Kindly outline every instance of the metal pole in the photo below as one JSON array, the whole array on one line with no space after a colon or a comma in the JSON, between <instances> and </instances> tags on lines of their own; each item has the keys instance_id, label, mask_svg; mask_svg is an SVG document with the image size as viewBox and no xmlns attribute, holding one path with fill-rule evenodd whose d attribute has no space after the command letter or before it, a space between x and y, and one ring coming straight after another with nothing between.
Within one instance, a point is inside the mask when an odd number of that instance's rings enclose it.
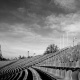
<instances>
[{"instance_id":1,"label":"metal pole","mask_svg":"<svg viewBox=\"0 0 80 80\"><path fill-rule=\"evenodd\" d=\"M29 50L28 52L28 59L29 57Z\"/></svg>"},{"instance_id":2,"label":"metal pole","mask_svg":"<svg viewBox=\"0 0 80 80\"><path fill-rule=\"evenodd\" d=\"M35 52L34 55L35 57Z\"/></svg>"},{"instance_id":3,"label":"metal pole","mask_svg":"<svg viewBox=\"0 0 80 80\"><path fill-rule=\"evenodd\" d=\"M2 57L1 45L0 46L0 57Z\"/></svg>"},{"instance_id":4,"label":"metal pole","mask_svg":"<svg viewBox=\"0 0 80 80\"><path fill-rule=\"evenodd\" d=\"M73 39L73 48L74 46L74 37Z\"/></svg>"},{"instance_id":5,"label":"metal pole","mask_svg":"<svg viewBox=\"0 0 80 80\"><path fill-rule=\"evenodd\" d=\"M1 50L1 44L0 46L0 52Z\"/></svg>"},{"instance_id":6,"label":"metal pole","mask_svg":"<svg viewBox=\"0 0 80 80\"><path fill-rule=\"evenodd\" d=\"M64 33L63 35L63 49L64 47Z\"/></svg>"},{"instance_id":7,"label":"metal pole","mask_svg":"<svg viewBox=\"0 0 80 80\"><path fill-rule=\"evenodd\" d=\"M68 31L67 33L67 47L68 45Z\"/></svg>"},{"instance_id":8,"label":"metal pole","mask_svg":"<svg viewBox=\"0 0 80 80\"><path fill-rule=\"evenodd\" d=\"M60 37L60 50L61 48L61 35Z\"/></svg>"},{"instance_id":9,"label":"metal pole","mask_svg":"<svg viewBox=\"0 0 80 80\"><path fill-rule=\"evenodd\" d=\"M74 37L73 38L73 46L74 48L75 40L76 39L78 39Z\"/></svg>"}]
</instances>

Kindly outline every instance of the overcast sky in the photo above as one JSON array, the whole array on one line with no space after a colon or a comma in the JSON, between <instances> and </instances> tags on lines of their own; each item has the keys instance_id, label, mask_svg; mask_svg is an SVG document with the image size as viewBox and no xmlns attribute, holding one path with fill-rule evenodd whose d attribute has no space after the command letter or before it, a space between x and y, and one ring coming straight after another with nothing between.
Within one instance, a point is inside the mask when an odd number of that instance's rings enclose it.
<instances>
[{"instance_id":1,"label":"overcast sky","mask_svg":"<svg viewBox=\"0 0 80 80\"><path fill-rule=\"evenodd\" d=\"M0 0L0 43L2 46L2 50L4 58L5 57L13 57L21 55L23 55L27 56L27 51L30 51L30 55L33 55L33 53L40 54L41 54L45 51L47 46L50 44L54 43L58 45L61 48L72 45L73 36L74 37L78 38L75 41L75 45L80 39L80 0ZM63 42L63 38L64 36L64 40Z\"/></svg>"}]
</instances>

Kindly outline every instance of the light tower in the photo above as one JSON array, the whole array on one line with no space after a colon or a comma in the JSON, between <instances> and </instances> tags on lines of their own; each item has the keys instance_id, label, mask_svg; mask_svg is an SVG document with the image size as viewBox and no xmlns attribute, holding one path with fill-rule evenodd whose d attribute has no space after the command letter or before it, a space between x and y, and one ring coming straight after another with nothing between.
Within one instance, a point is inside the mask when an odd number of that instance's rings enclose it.
<instances>
[{"instance_id":1,"label":"light tower","mask_svg":"<svg viewBox=\"0 0 80 80\"><path fill-rule=\"evenodd\" d=\"M29 50L28 53L28 59L30 57L29 54Z\"/></svg>"},{"instance_id":2,"label":"light tower","mask_svg":"<svg viewBox=\"0 0 80 80\"><path fill-rule=\"evenodd\" d=\"M75 44L75 40L78 38L74 37L73 38L73 48Z\"/></svg>"},{"instance_id":3,"label":"light tower","mask_svg":"<svg viewBox=\"0 0 80 80\"><path fill-rule=\"evenodd\" d=\"M64 47L64 33L63 35L63 49Z\"/></svg>"},{"instance_id":4,"label":"light tower","mask_svg":"<svg viewBox=\"0 0 80 80\"><path fill-rule=\"evenodd\" d=\"M2 56L1 45L0 46L0 56L2 59Z\"/></svg>"}]
</instances>

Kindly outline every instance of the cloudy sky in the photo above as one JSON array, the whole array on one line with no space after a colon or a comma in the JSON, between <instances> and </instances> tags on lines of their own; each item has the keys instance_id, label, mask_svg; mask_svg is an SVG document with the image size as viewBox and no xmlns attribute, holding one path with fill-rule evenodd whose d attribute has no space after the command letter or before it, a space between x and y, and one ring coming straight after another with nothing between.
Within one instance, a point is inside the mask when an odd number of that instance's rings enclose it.
<instances>
[{"instance_id":1,"label":"cloudy sky","mask_svg":"<svg viewBox=\"0 0 80 80\"><path fill-rule=\"evenodd\" d=\"M77 40L75 40L75 45L80 39L80 4L80 0L0 0L0 43L2 46L2 50L4 58L5 57L13 57L21 55L23 55L27 56L27 51L30 51L30 55L33 55L33 53L40 54L42 54L45 50L48 45L54 43L58 45L61 48L68 46L72 46L72 41L74 36L75 38L76 36Z\"/></svg>"}]
</instances>

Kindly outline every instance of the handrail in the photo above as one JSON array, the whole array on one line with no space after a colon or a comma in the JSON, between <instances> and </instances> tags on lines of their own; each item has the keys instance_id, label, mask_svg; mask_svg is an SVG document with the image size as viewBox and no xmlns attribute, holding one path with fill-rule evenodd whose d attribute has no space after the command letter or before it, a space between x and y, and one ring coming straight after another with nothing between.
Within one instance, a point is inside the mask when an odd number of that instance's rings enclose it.
<instances>
[{"instance_id":1,"label":"handrail","mask_svg":"<svg viewBox=\"0 0 80 80\"><path fill-rule=\"evenodd\" d=\"M75 68L71 67L62 67L50 66L35 66L38 67L42 67L55 69L64 70L68 71L69 70L74 71L78 71L76 70L80 71L80 68L78 67Z\"/></svg>"}]
</instances>

